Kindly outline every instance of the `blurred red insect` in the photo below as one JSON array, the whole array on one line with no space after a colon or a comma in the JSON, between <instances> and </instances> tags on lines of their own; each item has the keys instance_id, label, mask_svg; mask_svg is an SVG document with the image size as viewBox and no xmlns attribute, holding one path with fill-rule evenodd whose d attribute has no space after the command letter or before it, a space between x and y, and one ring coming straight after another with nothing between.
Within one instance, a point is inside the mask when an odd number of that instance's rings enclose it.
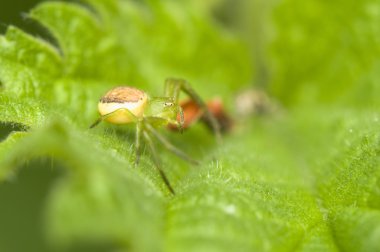
<instances>
[{"instance_id":1,"label":"blurred red insect","mask_svg":"<svg viewBox=\"0 0 380 252\"><path fill-rule=\"evenodd\" d=\"M210 121L205 118L205 111L203 111L195 101L191 99L180 101L180 105L183 111L184 117L183 129L187 129L196 122L200 121L206 125L210 130L214 130L210 122ZM223 104L220 98L215 98L210 100L206 103L207 107L211 113L215 118L219 124L221 133L226 133L230 131L233 125L233 121L229 115L226 112L223 106ZM177 131L181 130L175 125L170 124L168 126L169 130ZM180 115L177 115L177 121L180 121Z\"/></svg>"}]
</instances>

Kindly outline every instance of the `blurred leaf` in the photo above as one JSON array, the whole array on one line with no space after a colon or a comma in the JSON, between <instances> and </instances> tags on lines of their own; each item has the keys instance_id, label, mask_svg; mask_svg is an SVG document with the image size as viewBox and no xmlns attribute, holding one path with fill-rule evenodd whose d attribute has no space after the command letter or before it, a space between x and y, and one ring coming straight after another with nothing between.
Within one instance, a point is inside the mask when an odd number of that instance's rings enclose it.
<instances>
[{"instance_id":1,"label":"blurred leaf","mask_svg":"<svg viewBox=\"0 0 380 252\"><path fill-rule=\"evenodd\" d=\"M270 90L285 103L289 104L321 102L333 103L339 100L342 104L363 105L370 105L378 101L379 58L380 54L379 38L380 6L379 2L375 0L355 1L319 1L315 0L309 1L288 0L279 2L274 11L275 33L274 43L271 47L272 57L272 63L274 67L273 84Z\"/></svg>"}]
</instances>

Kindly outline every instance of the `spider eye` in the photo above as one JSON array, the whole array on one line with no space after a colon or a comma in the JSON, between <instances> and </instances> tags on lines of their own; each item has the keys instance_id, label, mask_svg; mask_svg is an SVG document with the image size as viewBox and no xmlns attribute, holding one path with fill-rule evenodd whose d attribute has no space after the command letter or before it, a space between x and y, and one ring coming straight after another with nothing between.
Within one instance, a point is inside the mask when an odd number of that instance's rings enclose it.
<instances>
[{"instance_id":1,"label":"spider eye","mask_svg":"<svg viewBox=\"0 0 380 252\"><path fill-rule=\"evenodd\" d=\"M166 107L170 107L174 105L174 103L170 102L165 102L164 105Z\"/></svg>"}]
</instances>

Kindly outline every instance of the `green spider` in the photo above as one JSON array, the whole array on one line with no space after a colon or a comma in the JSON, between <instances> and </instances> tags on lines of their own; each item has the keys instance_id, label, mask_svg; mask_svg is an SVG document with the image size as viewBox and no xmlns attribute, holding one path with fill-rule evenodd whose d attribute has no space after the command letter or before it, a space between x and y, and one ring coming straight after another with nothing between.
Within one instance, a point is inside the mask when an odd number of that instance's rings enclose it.
<instances>
[{"instance_id":1,"label":"green spider","mask_svg":"<svg viewBox=\"0 0 380 252\"><path fill-rule=\"evenodd\" d=\"M196 102L199 107L204 111L204 118L210 123L218 141L220 138L220 127L218 122L209 110L204 102L197 93L193 90L188 82L182 79L169 78L165 82L165 86L164 97L155 97L149 98L145 92L133 87L123 86L116 87L107 92L100 100L98 104L98 109L101 116L89 128L93 128L102 121L106 121L115 124L125 124L136 123L135 149L136 155L135 164L138 165L140 157L141 137L145 140L151 152L154 163L166 185L172 194L175 194L174 190L161 167L161 162L153 141L154 137L166 148L179 157L193 164L198 164L198 162L173 145L160 133L155 129L169 125L176 125L181 131L184 121L184 115L181 107L179 104L179 97L181 90ZM179 120L176 119L179 114Z\"/></svg>"}]
</instances>

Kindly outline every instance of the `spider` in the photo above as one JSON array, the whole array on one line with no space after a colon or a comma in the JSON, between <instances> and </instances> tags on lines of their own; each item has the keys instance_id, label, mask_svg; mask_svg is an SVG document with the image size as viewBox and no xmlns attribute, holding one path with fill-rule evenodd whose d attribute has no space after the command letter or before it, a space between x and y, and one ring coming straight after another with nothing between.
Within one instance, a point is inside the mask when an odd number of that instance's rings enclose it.
<instances>
[{"instance_id":1,"label":"spider","mask_svg":"<svg viewBox=\"0 0 380 252\"><path fill-rule=\"evenodd\" d=\"M220 126L217 120L210 111L205 103L185 79L169 78L165 80L164 97L154 97L150 98L145 92L136 88L128 86L122 86L116 87L107 92L100 100L98 104L98 108L100 116L89 128L93 128L103 121L115 124L129 124L136 123L135 148L136 157L134 165L138 165L140 158L141 138L144 139L151 152L152 159L159 173L170 192L174 195L174 190L161 167L161 161L157 152L153 139L157 139L164 147L179 157L193 164L198 164L198 162L173 145L160 133L156 129L160 127L171 125L176 125L181 132L183 130L184 120L184 114L179 102L179 96L181 91L187 94L197 105L203 112L204 119L211 127L218 141L220 141ZM176 119L179 115L179 120Z\"/></svg>"}]
</instances>

